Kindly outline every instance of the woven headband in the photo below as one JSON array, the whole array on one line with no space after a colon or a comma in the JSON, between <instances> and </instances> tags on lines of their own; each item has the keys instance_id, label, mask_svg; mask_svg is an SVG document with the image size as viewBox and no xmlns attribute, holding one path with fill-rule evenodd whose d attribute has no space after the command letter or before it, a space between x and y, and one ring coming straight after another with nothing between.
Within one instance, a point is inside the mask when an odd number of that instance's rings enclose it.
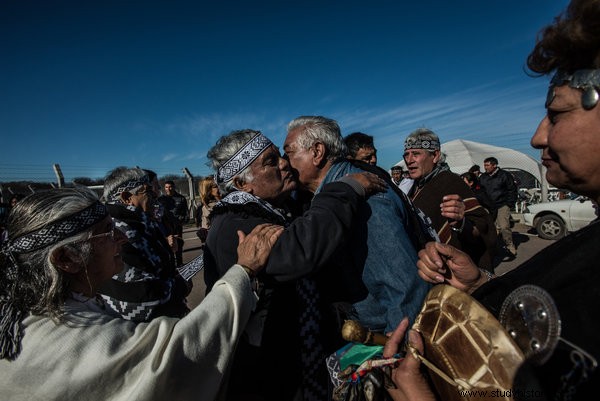
<instances>
[{"instance_id":1,"label":"woven headband","mask_svg":"<svg viewBox=\"0 0 600 401\"><path fill-rule=\"evenodd\" d=\"M546 101L546 109L551 104L555 96L554 88L557 86L561 86L567 83L569 87L582 90L582 105L584 109L589 110L594 108L598 102L600 97L600 69L583 69L575 71L573 74L569 74L563 71L557 71L550 83Z\"/></svg>"},{"instance_id":2,"label":"woven headband","mask_svg":"<svg viewBox=\"0 0 600 401\"><path fill-rule=\"evenodd\" d=\"M440 142L437 140L432 140L416 138L411 137L406 139L404 146L405 150L412 149L440 150Z\"/></svg>"},{"instance_id":3,"label":"woven headband","mask_svg":"<svg viewBox=\"0 0 600 401\"><path fill-rule=\"evenodd\" d=\"M215 176L216 183L222 183L230 181L233 177L241 172L253 162L261 154L270 146L274 144L260 132L243 146L228 160L220 167L219 167Z\"/></svg>"},{"instance_id":4,"label":"woven headband","mask_svg":"<svg viewBox=\"0 0 600 401\"><path fill-rule=\"evenodd\" d=\"M131 193L133 189L138 188L146 184L150 184L149 177L146 175L136 180L127 181L122 183L116 188L110 192L108 201L113 202L120 201L120 197L122 193L126 191Z\"/></svg>"},{"instance_id":5,"label":"woven headband","mask_svg":"<svg viewBox=\"0 0 600 401\"><path fill-rule=\"evenodd\" d=\"M7 251L15 254L26 253L38 250L72 236L85 230L104 219L108 214L106 207L99 202L96 202L85 209L60 220L51 222L39 229L16 238L9 242L3 247L3 251Z\"/></svg>"}]
</instances>

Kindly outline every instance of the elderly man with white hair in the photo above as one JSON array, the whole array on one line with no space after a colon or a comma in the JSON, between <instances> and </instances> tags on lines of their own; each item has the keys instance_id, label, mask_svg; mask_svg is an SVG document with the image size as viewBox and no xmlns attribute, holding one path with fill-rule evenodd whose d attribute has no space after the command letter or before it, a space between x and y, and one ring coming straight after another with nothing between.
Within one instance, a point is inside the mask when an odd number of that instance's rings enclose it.
<instances>
[{"instance_id":1,"label":"elderly man with white hair","mask_svg":"<svg viewBox=\"0 0 600 401\"><path fill-rule=\"evenodd\" d=\"M326 187L321 195L313 199L309 208L303 216L292 221L285 206L298 184L287 160L283 158L271 141L258 131L247 129L233 132L220 138L214 147L209 150L208 158L216 171L215 178L224 197L214 206L205 249L205 281L209 291L217 279L225 274L235 256L238 231L248 232L257 225L268 222L285 226L286 230L275 244L264 272L258 276L260 301L252 316L237 350L231 374L228 399L233 400L256 396L274 400L292 400L300 390L305 400L327 400L327 375L323 358L334 347L326 342L336 340L322 336L319 330L324 323L320 317L321 307L319 293L311 276L325 267L335 256L338 245L346 239L354 218L368 191L382 189L385 183L374 175L356 174L342 178Z\"/></svg>"},{"instance_id":2,"label":"elderly man with white hair","mask_svg":"<svg viewBox=\"0 0 600 401\"><path fill-rule=\"evenodd\" d=\"M417 314L429 287L419 279L414 268L417 258L416 248L424 237L431 238L428 232L423 233L424 223L418 219L416 212L406 197L392 182L387 172L377 167L345 159L347 151L337 121L321 116L303 116L295 119L288 124L288 133L284 145L284 150L303 188L319 196L329 184L348 174L364 171L370 171L387 180L389 186L386 191L373 195L361 207L354 222L351 234L336 252L340 256L334 260L327 277L321 277L325 288L337 287L336 291L330 290L323 294L330 302L346 302L352 304L348 316L372 330L382 332L392 331L401 319L408 315L412 320Z\"/></svg>"}]
</instances>

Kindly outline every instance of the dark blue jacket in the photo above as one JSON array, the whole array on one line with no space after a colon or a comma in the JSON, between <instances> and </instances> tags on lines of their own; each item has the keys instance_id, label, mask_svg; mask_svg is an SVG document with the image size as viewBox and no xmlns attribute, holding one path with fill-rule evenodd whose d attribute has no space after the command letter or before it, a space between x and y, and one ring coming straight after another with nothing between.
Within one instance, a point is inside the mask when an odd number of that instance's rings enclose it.
<instances>
[{"instance_id":1,"label":"dark blue jacket","mask_svg":"<svg viewBox=\"0 0 600 401\"><path fill-rule=\"evenodd\" d=\"M485 173L481 175L480 180L481 185L494 203L496 208L497 209L503 206L508 206L512 209L515 205L518 195L516 186L512 174L504 170L498 168L495 172L491 174Z\"/></svg>"}]
</instances>

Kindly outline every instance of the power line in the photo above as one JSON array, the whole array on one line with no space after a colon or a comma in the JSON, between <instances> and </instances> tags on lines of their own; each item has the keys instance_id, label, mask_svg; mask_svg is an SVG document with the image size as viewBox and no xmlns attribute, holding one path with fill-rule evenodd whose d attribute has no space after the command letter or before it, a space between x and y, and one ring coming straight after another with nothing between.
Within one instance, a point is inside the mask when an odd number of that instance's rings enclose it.
<instances>
[{"instance_id":1,"label":"power line","mask_svg":"<svg viewBox=\"0 0 600 401\"><path fill-rule=\"evenodd\" d=\"M22 181L43 182L56 182L56 177L52 165L38 164L24 164L0 163L0 182ZM83 165L59 164L67 182L71 182L74 178L83 177L94 179L102 179L106 174L117 166L103 166ZM183 177L182 168L177 169L146 166L139 167L150 169L157 173L159 177L170 175ZM203 175L192 171L193 175L198 176Z\"/></svg>"}]
</instances>

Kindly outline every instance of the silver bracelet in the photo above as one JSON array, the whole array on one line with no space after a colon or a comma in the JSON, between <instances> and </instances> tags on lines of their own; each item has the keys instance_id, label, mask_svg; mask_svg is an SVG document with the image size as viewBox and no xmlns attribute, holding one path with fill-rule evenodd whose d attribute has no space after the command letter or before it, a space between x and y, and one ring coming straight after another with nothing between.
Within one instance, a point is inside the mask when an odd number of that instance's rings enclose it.
<instances>
[{"instance_id":1,"label":"silver bracelet","mask_svg":"<svg viewBox=\"0 0 600 401\"><path fill-rule=\"evenodd\" d=\"M465 225L465 218L463 218L459 228L455 227L457 226L452 226L450 227L452 231L459 232L457 233L462 233L463 230Z\"/></svg>"},{"instance_id":2,"label":"silver bracelet","mask_svg":"<svg viewBox=\"0 0 600 401\"><path fill-rule=\"evenodd\" d=\"M480 268L479 269L481 275L485 275L487 279L486 281L488 282L492 280L495 276L495 275L487 270Z\"/></svg>"}]
</instances>

